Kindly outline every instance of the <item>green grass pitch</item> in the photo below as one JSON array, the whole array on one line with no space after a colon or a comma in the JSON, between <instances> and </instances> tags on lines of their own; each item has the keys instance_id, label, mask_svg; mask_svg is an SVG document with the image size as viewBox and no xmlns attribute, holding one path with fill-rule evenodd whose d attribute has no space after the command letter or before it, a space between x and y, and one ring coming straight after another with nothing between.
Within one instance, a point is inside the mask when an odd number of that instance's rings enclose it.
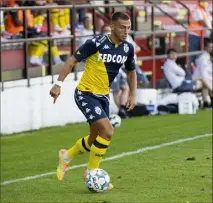
<instances>
[{"instance_id":1,"label":"green grass pitch","mask_svg":"<svg viewBox=\"0 0 213 203\"><path fill-rule=\"evenodd\" d=\"M159 202L195 202L199 203L203 202L212 202L212 136L210 135L212 131L212 111L200 111L195 115L168 115L160 116L140 117L122 121L121 127L115 129L115 134L107 153L105 159L115 156L114 159L105 161L101 163L101 167L108 172L111 178L114 188L112 192L98 193L91 193L86 189L82 177L86 165L80 166L80 164L86 164L88 159L89 154L85 154L78 157L72 163L76 168L69 170L66 174L65 179L61 182L57 181L55 173L58 160L58 150L62 148L70 148L79 138L88 134L88 124L75 124L58 127L42 129L37 131L8 136L1 136L1 203L56 203L81 202L85 203L94 202L103 203L126 202L142 202L146 203ZM194 139L195 136L205 135L209 135ZM183 140L175 144L176 140ZM161 145L168 142L167 146ZM185 140L188 138L194 138L190 140ZM7 182L11 180L16 182ZM144 149L140 151L136 150Z\"/></svg>"}]
</instances>

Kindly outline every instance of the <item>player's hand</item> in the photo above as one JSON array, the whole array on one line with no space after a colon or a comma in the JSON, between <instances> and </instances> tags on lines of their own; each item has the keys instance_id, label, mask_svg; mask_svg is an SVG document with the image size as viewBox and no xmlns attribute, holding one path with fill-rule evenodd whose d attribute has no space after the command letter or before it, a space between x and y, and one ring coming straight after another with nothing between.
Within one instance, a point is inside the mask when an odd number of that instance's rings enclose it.
<instances>
[{"instance_id":1,"label":"player's hand","mask_svg":"<svg viewBox=\"0 0 213 203\"><path fill-rule=\"evenodd\" d=\"M134 109L134 108L136 104L136 95L130 95L128 99L126 107L128 112Z\"/></svg>"},{"instance_id":2,"label":"player's hand","mask_svg":"<svg viewBox=\"0 0 213 203\"><path fill-rule=\"evenodd\" d=\"M57 85L54 85L50 91L51 98L52 96L54 99L53 103L55 104L55 103L57 99L60 94L60 91L61 87Z\"/></svg>"}]
</instances>

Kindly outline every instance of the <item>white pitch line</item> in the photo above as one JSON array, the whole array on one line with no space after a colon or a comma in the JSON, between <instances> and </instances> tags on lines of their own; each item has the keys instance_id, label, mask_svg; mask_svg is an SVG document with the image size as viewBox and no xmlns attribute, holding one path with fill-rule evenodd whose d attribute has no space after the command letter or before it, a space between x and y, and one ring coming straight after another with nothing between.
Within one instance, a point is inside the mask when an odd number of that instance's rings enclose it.
<instances>
[{"instance_id":1,"label":"white pitch line","mask_svg":"<svg viewBox=\"0 0 213 203\"><path fill-rule=\"evenodd\" d=\"M198 136L181 139L175 141L164 143L157 145L147 147L143 148L141 148L135 151L125 152L124 152L120 154L103 159L102 162L107 161L108 161L121 158L123 157L132 155L142 153L146 151L148 151L160 148L167 146L169 146L181 143L198 139L206 137L212 136L212 134L203 134L205 135L200 135ZM1 181L1 185L7 185L13 183L24 181L41 178L42 177L56 174L56 172L47 172L49 173L45 173L32 176L28 176L23 178L14 179L2 182ZM68 168L68 170L70 170L76 168L86 167L88 165L86 164L82 164L78 165L75 165L71 167Z\"/></svg>"}]
</instances>

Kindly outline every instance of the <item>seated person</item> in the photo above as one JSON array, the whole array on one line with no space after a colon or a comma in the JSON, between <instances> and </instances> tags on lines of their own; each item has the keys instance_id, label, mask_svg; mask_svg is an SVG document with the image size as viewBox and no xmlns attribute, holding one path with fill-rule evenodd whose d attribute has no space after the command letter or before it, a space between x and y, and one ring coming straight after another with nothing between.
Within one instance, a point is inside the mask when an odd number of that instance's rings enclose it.
<instances>
[{"instance_id":1,"label":"seated person","mask_svg":"<svg viewBox=\"0 0 213 203\"><path fill-rule=\"evenodd\" d=\"M148 78L146 76L143 72L141 68L137 65L137 62L136 64L136 68L137 80L137 84L138 88L140 88L147 87L149 84ZM133 45L135 52L134 58L136 62L137 60L137 53L141 51L141 47L136 44L136 43L130 35L129 36L128 34L127 41Z\"/></svg>"},{"instance_id":2,"label":"seated person","mask_svg":"<svg viewBox=\"0 0 213 203\"><path fill-rule=\"evenodd\" d=\"M212 84L206 80L202 77L194 77L193 75L192 79L186 79L186 74L184 70L179 66L178 66L176 62L177 56L178 58L177 51L174 49L169 49L167 52L168 57L163 66L163 72L166 79L170 85L173 90L174 93L193 92L197 91L198 90L208 89L211 93L212 91ZM207 102L207 97L203 95L203 101L206 102Z\"/></svg>"},{"instance_id":3,"label":"seated person","mask_svg":"<svg viewBox=\"0 0 213 203\"><path fill-rule=\"evenodd\" d=\"M212 59L211 55L213 54L213 42L208 39L205 40L204 52L197 58L196 63L196 68L193 74L194 77L202 77L206 80L209 81L212 85L212 77L213 71L212 73L213 66ZM211 104L213 104L213 97L210 91L209 93L207 89L206 91L208 92L203 92L203 94L206 94L210 96L211 100ZM204 101L204 108L207 107L208 107L208 103L205 103Z\"/></svg>"},{"instance_id":4,"label":"seated person","mask_svg":"<svg viewBox=\"0 0 213 203\"><path fill-rule=\"evenodd\" d=\"M68 8L61 9L57 8L53 8L52 10L51 8L51 22L53 26L55 32L61 32L62 35L70 35L70 31L69 30L71 29L70 20L70 9ZM47 0L47 4L50 5L67 5L69 2L70 1L60 0L61 1L53 0Z\"/></svg>"},{"instance_id":5,"label":"seated person","mask_svg":"<svg viewBox=\"0 0 213 203\"><path fill-rule=\"evenodd\" d=\"M139 88L143 88L148 86L149 85L149 81L147 77L139 66L136 65L136 69L137 79L137 87Z\"/></svg>"},{"instance_id":6,"label":"seated person","mask_svg":"<svg viewBox=\"0 0 213 203\"><path fill-rule=\"evenodd\" d=\"M80 25L78 26L79 34L80 36L84 36L85 37L80 37L79 42L79 46L81 46L88 40L93 38L94 33L92 27L93 27L92 23L92 19L88 16L86 16L83 20L82 25Z\"/></svg>"},{"instance_id":7,"label":"seated person","mask_svg":"<svg viewBox=\"0 0 213 203\"><path fill-rule=\"evenodd\" d=\"M146 76L143 72L141 68L137 65L136 66L137 82L137 84L138 88L147 87L149 84L148 78ZM134 59L137 60L137 56L136 54L141 51L141 49L135 42L130 35L128 35L127 40L127 41L133 45L135 52ZM111 31L110 26L106 24L106 25L103 26L101 31L102 31L103 36L104 35L108 35Z\"/></svg>"},{"instance_id":8,"label":"seated person","mask_svg":"<svg viewBox=\"0 0 213 203\"><path fill-rule=\"evenodd\" d=\"M23 19L23 13L22 9L17 11L10 11L7 17L6 30L14 36L12 38L20 37L18 38L23 37L24 32ZM43 56L48 43L46 39L41 41L36 41L31 43L29 47L30 59L30 63L33 65L43 66L44 65L43 60ZM30 38L46 36L46 33L40 32L35 26L35 18L34 13L30 10L26 10L27 30L27 36ZM55 64L61 64L62 62L59 56L58 51L56 45L53 45L51 49L53 57L53 60ZM18 1L10 0L8 3L9 6L14 7L22 6L23 2L22 1ZM34 4L32 5L37 5L36 3L39 1L35 1L33 2Z\"/></svg>"},{"instance_id":9,"label":"seated person","mask_svg":"<svg viewBox=\"0 0 213 203\"><path fill-rule=\"evenodd\" d=\"M128 98L129 92L129 87L127 81L127 76L123 69L121 68L119 71L118 75L115 78L111 85L111 90L113 94L114 101L119 110L118 113L118 115L122 118L128 118L128 115L126 110L126 106Z\"/></svg>"}]
</instances>

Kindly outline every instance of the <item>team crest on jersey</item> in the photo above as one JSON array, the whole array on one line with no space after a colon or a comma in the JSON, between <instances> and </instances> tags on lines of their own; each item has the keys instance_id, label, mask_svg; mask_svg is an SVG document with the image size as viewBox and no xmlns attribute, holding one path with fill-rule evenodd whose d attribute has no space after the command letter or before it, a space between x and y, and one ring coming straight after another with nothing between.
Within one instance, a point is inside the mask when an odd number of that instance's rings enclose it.
<instances>
[{"instance_id":1,"label":"team crest on jersey","mask_svg":"<svg viewBox=\"0 0 213 203\"><path fill-rule=\"evenodd\" d=\"M124 44L124 50L126 54L129 50L129 46L126 44Z\"/></svg>"}]
</instances>

